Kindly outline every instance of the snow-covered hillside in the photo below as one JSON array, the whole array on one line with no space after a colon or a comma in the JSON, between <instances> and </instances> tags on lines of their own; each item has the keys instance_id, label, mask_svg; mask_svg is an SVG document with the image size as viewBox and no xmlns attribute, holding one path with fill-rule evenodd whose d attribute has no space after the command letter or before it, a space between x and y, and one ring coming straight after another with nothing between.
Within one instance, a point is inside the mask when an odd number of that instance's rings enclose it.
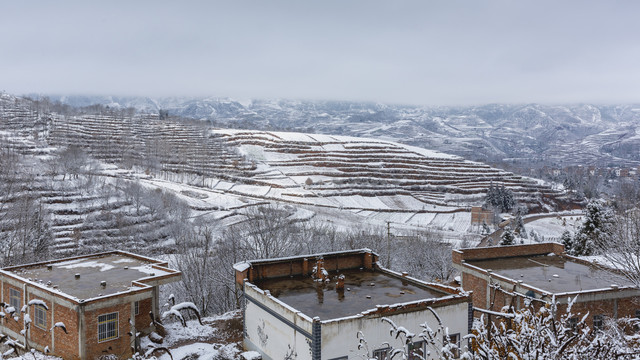
<instances>
[{"instance_id":1,"label":"snow-covered hillside","mask_svg":"<svg viewBox=\"0 0 640 360\"><path fill-rule=\"evenodd\" d=\"M638 135L640 124L640 105L548 105L534 104L508 105L494 104L464 107L425 107L330 101L265 100L240 101L226 98L178 98L54 97L71 104L80 105L99 103L118 108L130 107L153 112L164 109L173 115L214 122L220 126L259 129L283 129L326 134L360 136L394 141L426 148L435 148L470 159L500 161L507 159L521 163L525 166L609 165L630 166L640 164L640 139Z\"/></svg>"},{"instance_id":2,"label":"snow-covered hillside","mask_svg":"<svg viewBox=\"0 0 640 360\"><path fill-rule=\"evenodd\" d=\"M39 103L3 95L0 122L4 143L34 167L34 181L42 185L37 200L51 214L57 252L81 245L106 246L114 240L146 247L170 246L174 215L159 210L174 198L189 206L189 218L208 218L227 225L243 221L247 209L263 203L278 203L291 209L299 220L313 220L352 230L353 226L391 228L395 231L426 229L441 233L445 239L459 240L461 236L480 231L471 226L470 206L482 204L489 185L502 185L513 191L521 205L543 212L565 208L569 202L565 194L539 182L457 156L383 140L331 135L220 129L201 122L192 123L160 118L154 114L136 114L127 110L99 109L99 114L60 114Z\"/></svg>"}]
</instances>

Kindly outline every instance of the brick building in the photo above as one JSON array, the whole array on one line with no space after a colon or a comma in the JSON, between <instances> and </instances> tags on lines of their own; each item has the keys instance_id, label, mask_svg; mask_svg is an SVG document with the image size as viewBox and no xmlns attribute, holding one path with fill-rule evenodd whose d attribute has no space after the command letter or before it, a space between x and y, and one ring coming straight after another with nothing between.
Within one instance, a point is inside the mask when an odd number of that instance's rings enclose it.
<instances>
[{"instance_id":1,"label":"brick building","mask_svg":"<svg viewBox=\"0 0 640 360\"><path fill-rule=\"evenodd\" d=\"M366 339L372 356L379 359L389 358L391 349L388 343L394 341L389 335L389 324L382 321L383 316L417 334L422 330L420 324L426 323L435 328L438 324L428 307L433 308L448 328L451 341L458 343L471 329L471 294L463 292L459 289L418 280L403 274L384 269L377 265L378 255L367 249L276 259L247 261L233 265L236 272L236 285L242 289L244 296L243 318L244 322L244 347L261 353L263 360L291 358L318 360L325 359L361 359L357 336L360 331ZM417 354L431 360L427 352L428 345L422 340L405 345L413 358Z\"/></svg>"},{"instance_id":2,"label":"brick building","mask_svg":"<svg viewBox=\"0 0 640 360\"><path fill-rule=\"evenodd\" d=\"M493 211L485 209L480 206L473 206L471 209L471 224L473 225L492 224L494 223L494 217L495 215Z\"/></svg>"},{"instance_id":3,"label":"brick building","mask_svg":"<svg viewBox=\"0 0 640 360\"><path fill-rule=\"evenodd\" d=\"M6 315L0 322L0 331L18 341L21 345L47 352L65 359L93 359L102 355L115 355L121 358L131 357L135 341L128 333L134 334L138 332L147 333L152 331L150 313L159 319L158 287L163 284L179 280L181 272L167 268L168 263L121 251L113 251L104 253L11 267L0 270L0 297L5 305L3 310ZM59 325L64 323L66 334ZM24 330L30 319L28 330Z\"/></svg>"},{"instance_id":4,"label":"brick building","mask_svg":"<svg viewBox=\"0 0 640 360\"><path fill-rule=\"evenodd\" d=\"M614 271L564 253L564 245L557 243L540 243L536 244L475 248L453 250L453 264L461 273L462 287L467 291L473 291L473 304L475 308L499 311L505 306L513 306L517 309L524 305L525 300L541 305L555 297L558 303L559 314L565 313L568 299L578 297L571 310L573 314L589 314L587 323L596 328L602 326L603 317L619 318L624 317L636 317L640 312L640 291Z\"/></svg>"}]
</instances>

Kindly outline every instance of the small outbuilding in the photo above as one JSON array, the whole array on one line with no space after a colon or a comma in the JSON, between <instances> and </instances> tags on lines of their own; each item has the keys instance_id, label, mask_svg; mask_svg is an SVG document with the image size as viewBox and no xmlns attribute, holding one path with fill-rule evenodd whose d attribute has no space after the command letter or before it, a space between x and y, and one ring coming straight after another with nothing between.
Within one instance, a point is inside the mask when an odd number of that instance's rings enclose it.
<instances>
[{"instance_id":1,"label":"small outbuilding","mask_svg":"<svg viewBox=\"0 0 640 360\"><path fill-rule=\"evenodd\" d=\"M258 351L264 359L361 359L363 352L359 349L357 336L360 331L368 344L370 355L378 359L389 359L391 349L388 344L395 342L389 334L390 323L381 321L384 317L416 334L421 332L421 324L426 323L436 329L438 323L429 308L433 308L448 329L451 341L460 344L461 339L469 333L472 319L471 294L449 286L421 281L410 276L385 269L378 264L378 255L367 249L350 251L325 253L276 259L246 261L234 265L237 286L243 290L244 350ZM406 347L411 355L426 355L427 346L424 341L416 339Z\"/></svg>"},{"instance_id":2,"label":"small outbuilding","mask_svg":"<svg viewBox=\"0 0 640 360\"><path fill-rule=\"evenodd\" d=\"M0 272L0 297L3 303L3 317L0 322L0 331L18 342L19 346L35 349L67 359L92 359L105 355L113 355L119 358L130 358L135 348L137 333L148 333L155 329L150 314L156 321L160 318L158 297L160 285L179 280L181 272L169 268L166 262L121 251L109 252L4 268Z\"/></svg>"}]
</instances>

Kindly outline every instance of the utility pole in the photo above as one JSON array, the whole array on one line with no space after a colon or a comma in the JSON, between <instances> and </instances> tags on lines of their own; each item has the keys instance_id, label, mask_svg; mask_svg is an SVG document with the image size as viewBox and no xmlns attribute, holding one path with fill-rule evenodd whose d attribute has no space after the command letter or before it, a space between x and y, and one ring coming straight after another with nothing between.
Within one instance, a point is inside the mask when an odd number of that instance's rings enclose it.
<instances>
[{"instance_id":1,"label":"utility pole","mask_svg":"<svg viewBox=\"0 0 640 360\"><path fill-rule=\"evenodd\" d=\"M391 234L390 229L390 223L391 222L387 221L387 263L386 267L389 269L391 268L390 259L390 238Z\"/></svg>"}]
</instances>

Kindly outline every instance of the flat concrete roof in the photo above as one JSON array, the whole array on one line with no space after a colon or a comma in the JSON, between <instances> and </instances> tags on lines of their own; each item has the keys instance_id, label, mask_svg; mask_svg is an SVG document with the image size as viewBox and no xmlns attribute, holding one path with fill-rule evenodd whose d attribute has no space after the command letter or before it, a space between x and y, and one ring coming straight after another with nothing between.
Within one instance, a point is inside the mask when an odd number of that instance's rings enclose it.
<instances>
[{"instance_id":1,"label":"flat concrete roof","mask_svg":"<svg viewBox=\"0 0 640 360\"><path fill-rule=\"evenodd\" d=\"M55 289L76 299L87 299L109 295L129 290L133 282L144 278L157 277L179 273L177 272L165 271L152 266L161 262L125 253L119 252L115 253L99 254L76 258L7 268L3 270L27 280L51 289ZM102 280L106 282L105 288L101 284ZM75 278L78 273L80 278Z\"/></svg>"},{"instance_id":2,"label":"flat concrete roof","mask_svg":"<svg viewBox=\"0 0 640 360\"><path fill-rule=\"evenodd\" d=\"M331 282L320 283L308 276L281 277L256 281L255 285L264 290L269 290L272 296L310 317L319 317L322 321L356 315L366 310L373 309L378 305L389 305L428 299L441 298L452 294L418 285L414 282L402 279L382 272L365 269L349 269L330 273ZM341 293L336 290L336 279L339 274L344 274L345 289Z\"/></svg>"},{"instance_id":3,"label":"flat concrete roof","mask_svg":"<svg viewBox=\"0 0 640 360\"><path fill-rule=\"evenodd\" d=\"M610 288L613 283L619 286L633 286L629 282L612 272L595 266L584 264L562 256L548 254L550 255L523 256L482 260L468 260L467 263L485 270L490 269L494 273L516 281L521 280L524 284L552 293L561 293Z\"/></svg>"}]
</instances>

